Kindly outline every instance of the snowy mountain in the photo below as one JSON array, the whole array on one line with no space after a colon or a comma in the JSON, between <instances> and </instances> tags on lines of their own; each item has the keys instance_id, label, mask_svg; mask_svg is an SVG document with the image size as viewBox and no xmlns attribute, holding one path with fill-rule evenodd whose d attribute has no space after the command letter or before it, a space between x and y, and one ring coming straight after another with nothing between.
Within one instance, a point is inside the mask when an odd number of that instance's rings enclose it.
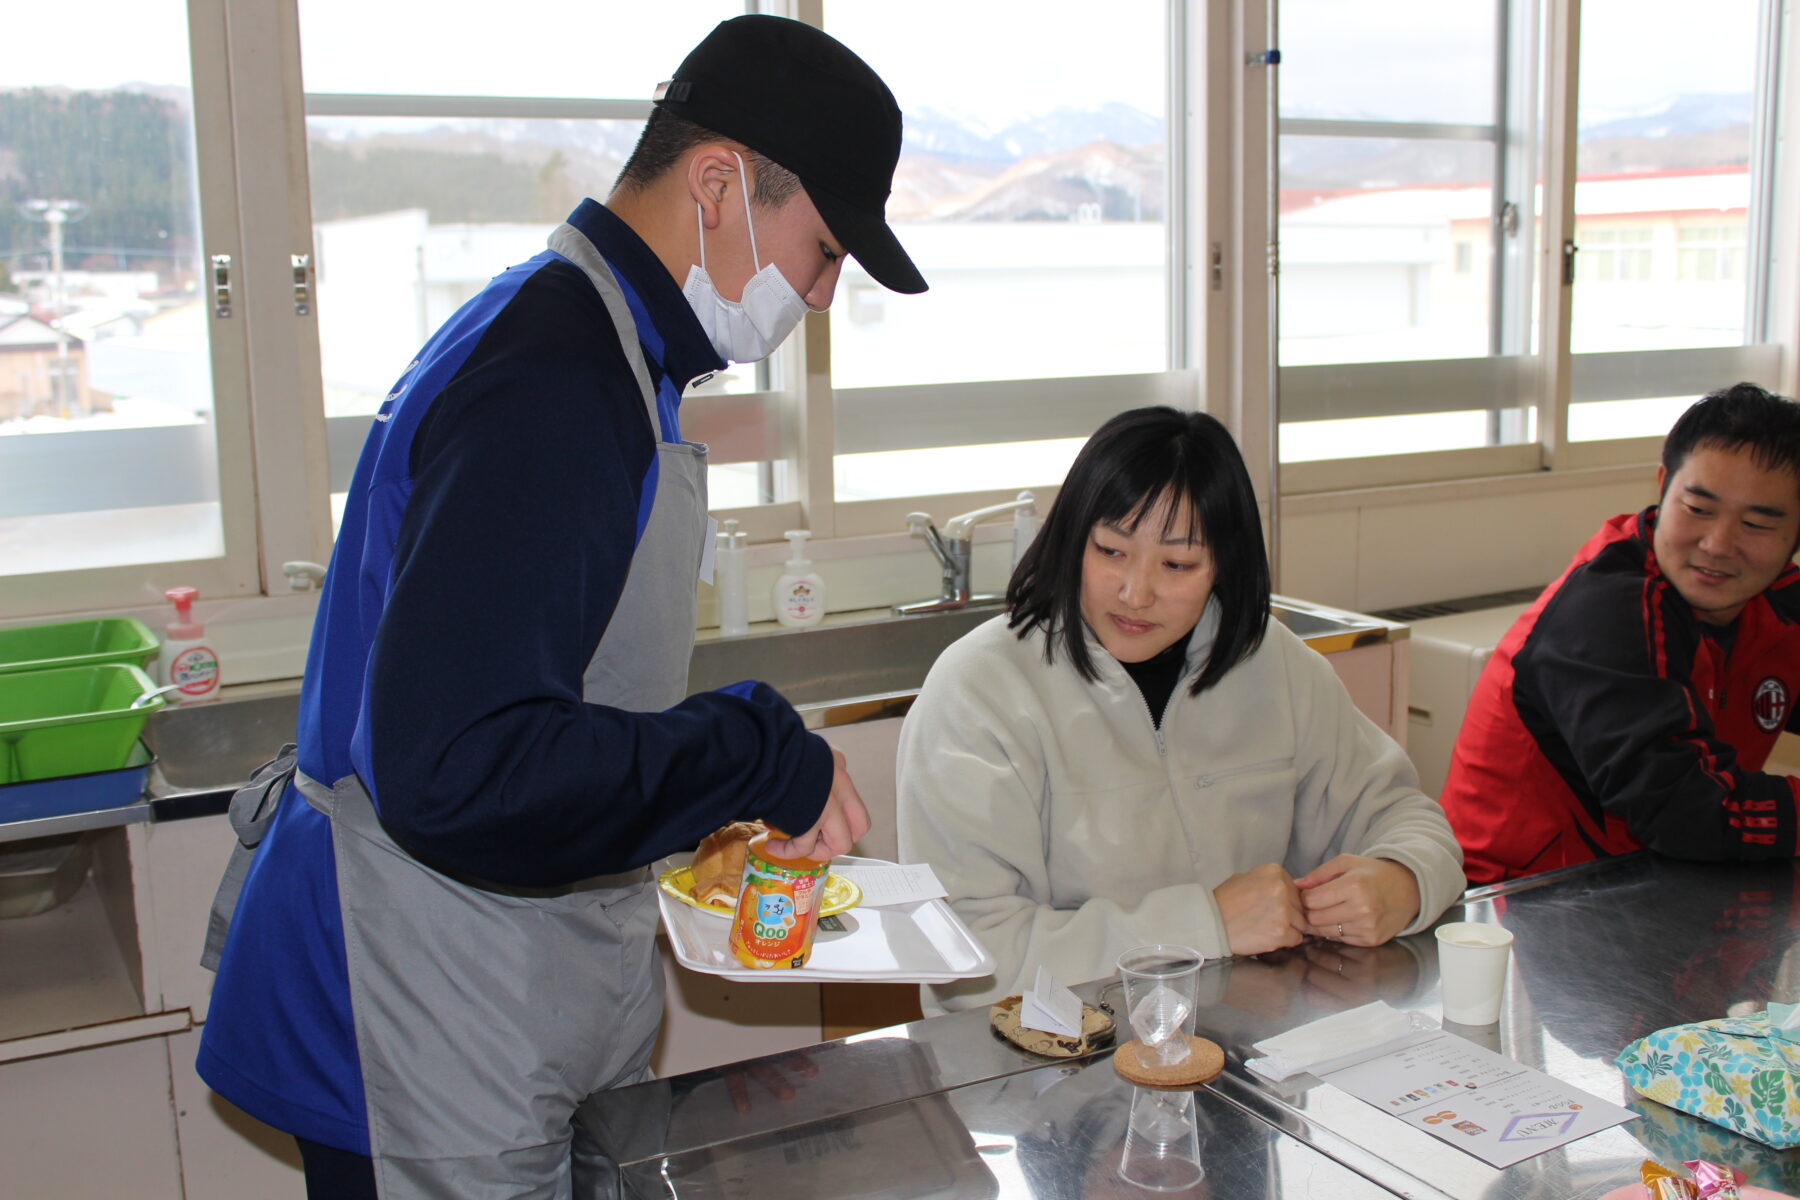
<instances>
[{"instance_id":1,"label":"snowy mountain","mask_svg":"<svg viewBox=\"0 0 1800 1200\"><path fill-rule=\"evenodd\" d=\"M1648 111L1608 117L1581 126L1580 136L1583 141L1605 138L1658 137L1705 133L1750 123L1753 117L1753 101L1750 93L1681 95L1667 104Z\"/></svg>"},{"instance_id":2,"label":"snowy mountain","mask_svg":"<svg viewBox=\"0 0 1800 1200\"><path fill-rule=\"evenodd\" d=\"M1125 104L1109 103L1095 107L1060 109L989 132L977 122L928 108L906 114L903 145L904 152L999 164L1011 163L1029 155L1054 154L1100 141L1128 147L1164 141L1163 119Z\"/></svg>"}]
</instances>

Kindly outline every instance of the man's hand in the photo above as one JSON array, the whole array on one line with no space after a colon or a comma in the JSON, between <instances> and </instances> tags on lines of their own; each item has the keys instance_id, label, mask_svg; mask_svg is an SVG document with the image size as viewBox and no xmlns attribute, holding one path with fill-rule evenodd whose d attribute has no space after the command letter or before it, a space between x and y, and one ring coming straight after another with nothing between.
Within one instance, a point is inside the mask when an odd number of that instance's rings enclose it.
<instances>
[{"instance_id":1,"label":"man's hand","mask_svg":"<svg viewBox=\"0 0 1800 1200\"><path fill-rule=\"evenodd\" d=\"M787 839L771 839L765 844L769 853L786 858L828 859L848 852L855 841L868 831L871 823L865 807L847 770L843 752L832 748L835 767L831 789L824 809L815 825L804 833Z\"/></svg>"},{"instance_id":2,"label":"man's hand","mask_svg":"<svg viewBox=\"0 0 1800 1200\"><path fill-rule=\"evenodd\" d=\"M1344 854L1329 860L1294 883L1301 892L1307 932L1315 936L1359 946L1376 946L1389 941L1418 915L1420 904L1418 884L1410 870L1394 861Z\"/></svg>"},{"instance_id":3,"label":"man's hand","mask_svg":"<svg viewBox=\"0 0 1800 1200\"><path fill-rule=\"evenodd\" d=\"M819 1075L819 1069L809 1056L802 1052L796 1052L779 1059L749 1062L723 1068L722 1076L734 1108L739 1114L749 1114L755 1107L749 1084L751 1079L762 1085L774 1099L784 1102L793 1100L799 1092L790 1076L810 1078Z\"/></svg>"},{"instance_id":4,"label":"man's hand","mask_svg":"<svg viewBox=\"0 0 1800 1200\"><path fill-rule=\"evenodd\" d=\"M1236 955L1256 954L1301 943L1308 930L1306 917L1296 883L1280 865L1268 863L1234 875L1212 890L1226 928L1229 949Z\"/></svg>"}]
</instances>

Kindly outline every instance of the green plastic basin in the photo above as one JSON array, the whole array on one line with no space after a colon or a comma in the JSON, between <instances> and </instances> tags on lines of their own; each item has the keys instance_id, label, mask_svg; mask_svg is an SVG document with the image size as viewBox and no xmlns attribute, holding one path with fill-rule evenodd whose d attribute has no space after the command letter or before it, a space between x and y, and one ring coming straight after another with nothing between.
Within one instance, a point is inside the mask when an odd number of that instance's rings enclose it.
<instances>
[{"instance_id":1,"label":"green plastic basin","mask_svg":"<svg viewBox=\"0 0 1800 1200\"><path fill-rule=\"evenodd\" d=\"M161 648L158 640L142 622L128 617L111 617L45 625L0 629L0 674L107 663L126 663L148 670Z\"/></svg>"},{"instance_id":2,"label":"green plastic basin","mask_svg":"<svg viewBox=\"0 0 1800 1200\"><path fill-rule=\"evenodd\" d=\"M140 668L125 663L85 666L19 672L0 676L0 785L122 768L127 761L149 715L166 705L161 695L134 709L130 704L155 686Z\"/></svg>"}]
</instances>

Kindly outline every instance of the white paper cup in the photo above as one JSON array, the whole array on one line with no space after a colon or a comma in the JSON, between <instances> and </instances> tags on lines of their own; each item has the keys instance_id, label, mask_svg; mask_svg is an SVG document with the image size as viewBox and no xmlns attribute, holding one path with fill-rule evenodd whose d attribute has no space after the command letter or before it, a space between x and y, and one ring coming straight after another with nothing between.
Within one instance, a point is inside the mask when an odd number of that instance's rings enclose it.
<instances>
[{"instance_id":1,"label":"white paper cup","mask_svg":"<svg viewBox=\"0 0 1800 1200\"><path fill-rule=\"evenodd\" d=\"M1437 927L1436 932L1444 1019L1459 1024L1481 1026L1495 1023L1498 1019L1513 938L1510 932L1496 925L1468 922L1454 922Z\"/></svg>"}]
</instances>

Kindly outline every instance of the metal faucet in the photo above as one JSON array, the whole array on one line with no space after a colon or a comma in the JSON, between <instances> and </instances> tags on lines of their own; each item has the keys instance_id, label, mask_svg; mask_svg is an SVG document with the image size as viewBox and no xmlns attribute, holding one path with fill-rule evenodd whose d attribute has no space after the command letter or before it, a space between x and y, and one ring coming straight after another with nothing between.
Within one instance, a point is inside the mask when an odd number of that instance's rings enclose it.
<instances>
[{"instance_id":1,"label":"metal faucet","mask_svg":"<svg viewBox=\"0 0 1800 1200\"><path fill-rule=\"evenodd\" d=\"M970 594L970 568L974 526L984 520L1011 513L1036 518L1035 498L1032 492L1023 491L1016 500L982 508L950 518L940 532L926 512L914 512L907 516L909 533L922 539L942 566L942 592L938 598L893 606L895 615L910 615L961 609L972 605L1004 601L1004 595L992 593ZM1015 528L1013 561L1015 565L1035 529L1033 522L1021 539L1021 529Z\"/></svg>"}]
</instances>

